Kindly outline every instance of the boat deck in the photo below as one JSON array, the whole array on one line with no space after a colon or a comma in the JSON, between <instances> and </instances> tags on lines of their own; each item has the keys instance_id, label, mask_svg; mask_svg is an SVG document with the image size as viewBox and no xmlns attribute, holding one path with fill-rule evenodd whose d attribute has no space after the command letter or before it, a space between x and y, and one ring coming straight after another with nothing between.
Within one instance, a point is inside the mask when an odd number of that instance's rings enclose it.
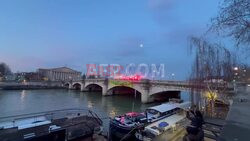
<instances>
[{"instance_id":1,"label":"boat deck","mask_svg":"<svg viewBox=\"0 0 250 141\"><path fill-rule=\"evenodd\" d=\"M98 118L96 117L91 116L87 115L80 115L76 117L67 117L49 120L52 121L42 125L37 124L39 125L38 126L25 128L20 130L20 126L10 127L4 129L0 129L0 137L1 141L10 141L23 140L37 138L36 140L40 140L39 139L39 137L44 138L41 140L47 140L48 136L56 132L63 138L67 140L71 140L76 139L80 137L87 136L89 136L93 134L95 129L101 126L101 124ZM55 127L54 130L50 130L50 126L51 127Z\"/></svg>"},{"instance_id":2,"label":"boat deck","mask_svg":"<svg viewBox=\"0 0 250 141\"><path fill-rule=\"evenodd\" d=\"M162 133L157 129L153 129L153 127L158 127L159 124L163 122L167 123L169 124L165 127L161 129L164 130L164 131L172 127L173 126L175 126L177 122L179 122L185 118L185 116L176 114L174 115L172 115L166 118L160 120L156 122L152 123L146 127L145 128L146 130L151 132L157 135L159 135Z\"/></svg>"}]
</instances>

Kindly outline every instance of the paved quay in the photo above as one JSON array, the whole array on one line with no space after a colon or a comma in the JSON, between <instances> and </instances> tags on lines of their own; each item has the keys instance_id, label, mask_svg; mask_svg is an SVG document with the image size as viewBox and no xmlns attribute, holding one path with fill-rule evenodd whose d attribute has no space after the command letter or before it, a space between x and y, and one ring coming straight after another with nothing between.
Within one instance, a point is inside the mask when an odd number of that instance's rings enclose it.
<instances>
[{"instance_id":1,"label":"paved quay","mask_svg":"<svg viewBox=\"0 0 250 141\"><path fill-rule=\"evenodd\" d=\"M176 127L176 129L174 130L170 129L165 132L162 134L158 136L154 139L152 140L155 141L183 141L183 137L187 134L185 127L187 125ZM205 141L215 141L215 140L205 137L204 140ZM186 124L188 124L187 122Z\"/></svg>"},{"instance_id":2,"label":"paved quay","mask_svg":"<svg viewBox=\"0 0 250 141\"><path fill-rule=\"evenodd\" d=\"M247 87L244 91L240 91L236 94L238 94L234 99L229 111L228 115L226 119L225 125L222 130L221 136L219 137L219 141L245 141L250 139L250 94L250 86L245 86Z\"/></svg>"},{"instance_id":3,"label":"paved quay","mask_svg":"<svg viewBox=\"0 0 250 141\"><path fill-rule=\"evenodd\" d=\"M186 132L184 128L179 128L174 131L172 130L171 129L165 132L154 139L152 140L155 141L182 141L183 136L187 133Z\"/></svg>"}]
</instances>

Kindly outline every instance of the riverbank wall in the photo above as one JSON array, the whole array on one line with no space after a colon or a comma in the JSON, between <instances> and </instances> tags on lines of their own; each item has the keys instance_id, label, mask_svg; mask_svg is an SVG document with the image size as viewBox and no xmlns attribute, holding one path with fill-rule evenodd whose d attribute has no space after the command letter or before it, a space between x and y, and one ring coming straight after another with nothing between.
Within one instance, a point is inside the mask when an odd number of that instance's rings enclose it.
<instances>
[{"instance_id":1,"label":"riverbank wall","mask_svg":"<svg viewBox=\"0 0 250 141\"><path fill-rule=\"evenodd\" d=\"M61 89L66 88L62 85L64 84L61 82L55 81L57 82L21 82L23 83L15 82L0 82L0 89L7 90L15 90L32 89Z\"/></svg>"}]
</instances>

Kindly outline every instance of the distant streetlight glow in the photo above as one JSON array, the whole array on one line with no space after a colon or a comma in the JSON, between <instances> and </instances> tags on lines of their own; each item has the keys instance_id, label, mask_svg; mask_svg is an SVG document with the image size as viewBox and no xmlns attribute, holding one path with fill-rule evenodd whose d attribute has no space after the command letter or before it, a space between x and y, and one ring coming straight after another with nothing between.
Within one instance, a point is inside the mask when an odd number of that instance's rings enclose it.
<instances>
[{"instance_id":1,"label":"distant streetlight glow","mask_svg":"<svg viewBox=\"0 0 250 141\"><path fill-rule=\"evenodd\" d=\"M238 67L234 67L234 69L236 72L239 68Z\"/></svg>"},{"instance_id":2,"label":"distant streetlight glow","mask_svg":"<svg viewBox=\"0 0 250 141\"><path fill-rule=\"evenodd\" d=\"M211 92L207 91L206 93L205 91L205 94L208 100L213 101L215 101L217 98L217 93L215 92Z\"/></svg>"},{"instance_id":3,"label":"distant streetlight glow","mask_svg":"<svg viewBox=\"0 0 250 141\"><path fill-rule=\"evenodd\" d=\"M140 46L142 49L144 45L142 44L140 44Z\"/></svg>"}]
</instances>

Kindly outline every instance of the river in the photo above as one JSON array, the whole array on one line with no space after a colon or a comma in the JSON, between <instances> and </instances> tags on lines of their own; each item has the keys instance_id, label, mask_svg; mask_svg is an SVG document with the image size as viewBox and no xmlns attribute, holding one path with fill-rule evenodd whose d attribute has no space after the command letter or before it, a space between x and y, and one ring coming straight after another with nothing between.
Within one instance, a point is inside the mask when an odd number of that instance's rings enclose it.
<instances>
[{"instance_id":1,"label":"river","mask_svg":"<svg viewBox=\"0 0 250 141\"><path fill-rule=\"evenodd\" d=\"M33 113L47 111L62 109L73 108L88 108L93 110L97 112L100 117L104 120L105 127L107 127L108 121L108 117L112 117L116 115L122 114L126 112L133 111L141 112L148 107L160 104L161 103L142 104L138 98L136 99L131 95L123 95L103 96L98 92L83 92L72 90L56 89L54 90L0 90L0 117L13 115ZM181 98L189 101L190 97L188 93L181 93Z\"/></svg>"}]
</instances>

